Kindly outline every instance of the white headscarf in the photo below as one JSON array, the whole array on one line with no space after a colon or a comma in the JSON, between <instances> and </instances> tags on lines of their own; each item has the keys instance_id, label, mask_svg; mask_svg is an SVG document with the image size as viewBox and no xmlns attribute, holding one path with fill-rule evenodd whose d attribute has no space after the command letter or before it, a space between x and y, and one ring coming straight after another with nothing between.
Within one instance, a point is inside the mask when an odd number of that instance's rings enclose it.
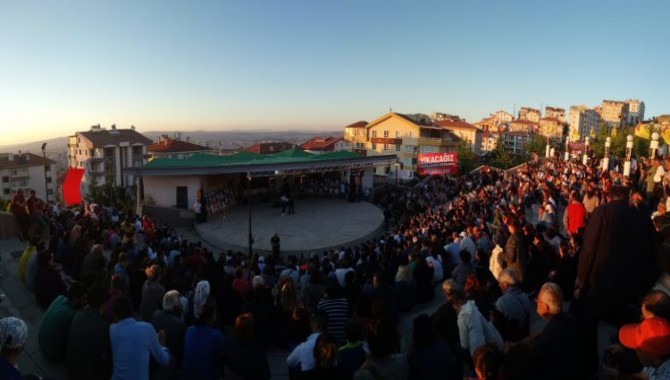
<instances>
[{"instance_id":1,"label":"white headscarf","mask_svg":"<svg viewBox=\"0 0 670 380\"><path fill-rule=\"evenodd\" d=\"M206 302L210 294L210 285L208 281L204 280L198 282L195 289L193 301L194 305L194 316L199 319L200 313L200 309Z\"/></svg>"},{"instance_id":2,"label":"white headscarf","mask_svg":"<svg viewBox=\"0 0 670 380\"><path fill-rule=\"evenodd\" d=\"M4 351L6 349L10 349L22 347L26 344L28 333L28 328L25 322L18 318L10 316L0 319L0 351Z\"/></svg>"}]
</instances>

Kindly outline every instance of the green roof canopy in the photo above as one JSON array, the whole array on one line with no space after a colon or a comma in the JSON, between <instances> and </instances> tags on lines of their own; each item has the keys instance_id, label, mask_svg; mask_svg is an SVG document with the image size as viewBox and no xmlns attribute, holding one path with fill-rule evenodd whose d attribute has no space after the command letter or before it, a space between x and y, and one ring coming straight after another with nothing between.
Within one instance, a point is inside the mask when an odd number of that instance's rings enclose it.
<instances>
[{"instance_id":1,"label":"green roof canopy","mask_svg":"<svg viewBox=\"0 0 670 380\"><path fill-rule=\"evenodd\" d=\"M360 158L361 156L355 153L347 151L339 151L322 154L313 154L296 147L274 154L259 154L243 151L234 154L229 156L218 156L207 154L198 154L186 159L177 159L157 158L147 163L144 167L149 169L156 168L163 168L214 167L234 165L269 165L283 163L295 163L302 162L306 163L330 159Z\"/></svg>"}]
</instances>

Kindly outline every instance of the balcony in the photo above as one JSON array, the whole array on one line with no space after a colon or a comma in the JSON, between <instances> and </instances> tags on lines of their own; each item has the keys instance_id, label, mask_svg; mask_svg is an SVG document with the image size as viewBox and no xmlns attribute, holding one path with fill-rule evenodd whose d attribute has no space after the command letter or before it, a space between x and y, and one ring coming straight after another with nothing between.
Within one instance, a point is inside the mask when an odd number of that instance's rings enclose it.
<instances>
[{"instance_id":1,"label":"balcony","mask_svg":"<svg viewBox=\"0 0 670 380\"><path fill-rule=\"evenodd\" d=\"M456 142L451 139L447 138L434 138L422 137L418 139L418 145L423 146L434 146L447 147L456 146Z\"/></svg>"},{"instance_id":2,"label":"balcony","mask_svg":"<svg viewBox=\"0 0 670 380\"><path fill-rule=\"evenodd\" d=\"M11 180L12 179L29 178L30 176L29 172L25 171L26 172L20 172L12 173L10 176Z\"/></svg>"}]
</instances>

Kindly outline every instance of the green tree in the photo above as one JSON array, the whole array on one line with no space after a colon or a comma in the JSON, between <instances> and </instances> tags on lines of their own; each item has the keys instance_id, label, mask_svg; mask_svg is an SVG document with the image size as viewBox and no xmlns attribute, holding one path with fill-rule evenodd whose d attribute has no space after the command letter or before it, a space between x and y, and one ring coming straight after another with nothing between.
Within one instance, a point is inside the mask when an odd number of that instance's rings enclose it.
<instances>
[{"instance_id":1,"label":"green tree","mask_svg":"<svg viewBox=\"0 0 670 380\"><path fill-rule=\"evenodd\" d=\"M499 141L495 148L491 153L492 158L489 165L502 169L508 169L516 165L516 160L513 154L507 149L503 145L502 141Z\"/></svg>"},{"instance_id":2,"label":"green tree","mask_svg":"<svg viewBox=\"0 0 670 380\"><path fill-rule=\"evenodd\" d=\"M524 147L525 149L525 160L529 160L533 153L537 154L540 157L545 157L547 140L545 137L538 134L534 134L526 143Z\"/></svg>"},{"instance_id":3,"label":"green tree","mask_svg":"<svg viewBox=\"0 0 670 380\"><path fill-rule=\"evenodd\" d=\"M470 143L460 138L457 145L458 163L458 173L462 175L467 173L474 169L475 163L475 156L472 151Z\"/></svg>"}]
</instances>

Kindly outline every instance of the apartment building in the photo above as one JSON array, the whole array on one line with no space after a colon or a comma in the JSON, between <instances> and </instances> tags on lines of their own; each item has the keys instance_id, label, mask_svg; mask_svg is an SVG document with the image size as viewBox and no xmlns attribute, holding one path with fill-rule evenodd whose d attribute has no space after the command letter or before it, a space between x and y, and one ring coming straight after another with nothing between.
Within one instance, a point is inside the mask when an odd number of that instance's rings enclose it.
<instances>
[{"instance_id":1,"label":"apartment building","mask_svg":"<svg viewBox=\"0 0 670 380\"><path fill-rule=\"evenodd\" d=\"M556 140L563 140L563 135L564 123L557 118L553 117L545 117L540 120L539 127L539 134L545 137Z\"/></svg>"},{"instance_id":2,"label":"apartment building","mask_svg":"<svg viewBox=\"0 0 670 380\"><path fill-rule=\"evenodd\" d=\"M191 143L187 137L187 141L183 141L177 138L171 138L166 135L162 135L156 143L147 146L146 150L149 156L149 160L156 158L183 159L191 157L195 154L206 154L214 152L211 148Z\"/></svg>"},{"instance_id":3,"label":"apartment building","mask_svg":"<svg viewBox=\"0 0 670 380\"><path fill-rule=\"evenodd\" d=\"M627 122L629 126L633 126L639 123L644 121L645 107L645 103L636 99L629 99L625 101L628 105L628 115Z\"/></svg>"},{"instance_id":4,"label":"apartment building","mask_svg":"<svg viewBox=\"0 0 670 380\"><path fill-rule=\"evenodd\" d=\"M134 185L135 176L124 173L126 168L141 167L147 162L147 146L153 144L150 139L135 131L134 127L127 129L118 129L113 124L109 130L94 124L89 131L75 133L75 135L69 137L68 146L68 167L85 169L81 190L82 195L89 194L91 185L106 185L110 183L119 187L126 187Z\"/></svg>"},{"instance_id":5,"label":"apartment building","mask_svg":"<svg viewBox=\"0 0 670 380\"><path fill-rule=\"evenodd\" d=\"M523 132L534 133L539 130L539 118L537 122L524 119L516 119L509 123L508 132Z\"/></svg>"},{"instance_id":6,"label":"apartment building","mask_svg":"<svg viewBox=\"0 0 670 380\"><path fill-rule=\"evenodd\" d=\"M348 142L342 137L334 136L326 137L322 137L318 136L311 139L299 145L302 149L310 153L319 154L343 150L350 151L352 145Z\"/></svg>"},{"instance_id":7,"label":"apartment building","mask_svg":"<svg viewBox=\"0 0 670 380\"><path fill-rule=\"evenodd\" d=\"M358 121L358 122L348 125L344 128L344 140L348 142L351 146L352 152L357 153L363 155L367 154L366 146L368 138L367 135L367 127L368 123L365 121Z\"/></svg>"},{"instance_id":8,"label":"apartment building","mask_svg":"<svg viewBox=\"0 0 670 380\"><path fill-rule=\"evenodd\" d=\"M570 107L569 118L569 131L568 135L571 141L579 141L592 134L598 134L602 120L598 112L584 105L576 105Z\"/></svg>"},{"instance_id":9,"label":"apartment building","mask_svg":"<svg viewBox=\"0 0 670 380\"><path fill-rule=\"evenodd\" d=\"M451 152L456 150L459 138L453 132L435 124L429 116L420 114L408 115L390 112L365 125L365 133L362 132L362 121L345 127L344 139L354 144L353 148L356 152L364 143L365 149L365 155L370 156L396 154L403 165L405 171L416 171L417 157L419 153ZM375 174L384 175L385 168L377 167Z\"/></svg>"},{"instance_id":10,"label":"apartment building","mask_svg":"<svg viewBox=\"0 0 670 380\"><path fill-rule=\"evenodd\" d=\"M472 152L478 156L482 154L481 148L482 144L482 138L483 134L481 130L477 128L473 125L461 120L451 119L449 120L445 120L435 121L434 124L452 132L462 140L466 142L470 145Z\"/></svg>"},{"instance_id":11,"label":"apartment building","mask_svg":"<svg viewBox=\"0 0 670 380\"><path fill-rule=\"evenodd\" d=\"M532 122L539 123L539 122L541 118L541 111L538 109L536 109L528 107L521 107L518 114L518 119L523 120L527 120Z\"/></svg>"},{"instance_id":12,"label":"apartment building","mask_svg":"<svg viewBox=\"0 0 670 380\"><path fill-rule=\"evenodd\" d=\"M58 188L56 179L57 171L57 162L50 159L45 160L43 156L30 153L0 153L0 169L1 189L0 198L9 201L18 189L23 189L24 191L35 190L38 197L43 200L53 202Z\"/></svg>"},{"instance_id":13,"label":"apartment building","mask_svg":"<svg viewBox=\"0 0 670 380\"><path fill-rule=\"evenodd\" d=\"M483 131L482 136L481 148L480 148L482 156L492 152L496 148L500 138L501 138L501 133L490 131Z\"/></svg>"},{"instance_id":14,"label":"apartment building","mask_svg":"<svg viewBox=\"0 0 670 380\"><path fill-rule=\"evenodd\" d=\"M526 142L532 138L533 134L532 132L522 131L513 131L503 133L502 138L502 142L505 148L513 154L518 155L524 154L525 150L525 146Z\"/></svg>"},{"instance_id":15,"label":"apartment building","mask_svg":"<svg viewBox=\"0 0 670 380\"><path fill-rule=\"evenodd\" d=\"M549 106L545 106L545 118L553 118L558 119L561 123L565 123L566 121L565 109L556 107Z\"/></svg>"},{"instance_id":16,"label":"apartment building","mask_svg":"<svg viewBox=\"0 0 670 380\"><path fill-rule=\"evenodd\" d=\"M603 122L607 123L611 128L617 128L625 126L628 121L629 105L628 103L620 101L607 100L603 100L600 110L600 116Z\"/></svg>"},{"instance_id":17,"label":"apartment building","mask_svg":"<svg viewBox=\"0 0 670 380\"><path fill-rule=\"evenodd\" d=\"M513 115L503 110L499 110L490 115L500 124L505 124L510 122L514 119Z\"/></svg>"}]
</instances>

